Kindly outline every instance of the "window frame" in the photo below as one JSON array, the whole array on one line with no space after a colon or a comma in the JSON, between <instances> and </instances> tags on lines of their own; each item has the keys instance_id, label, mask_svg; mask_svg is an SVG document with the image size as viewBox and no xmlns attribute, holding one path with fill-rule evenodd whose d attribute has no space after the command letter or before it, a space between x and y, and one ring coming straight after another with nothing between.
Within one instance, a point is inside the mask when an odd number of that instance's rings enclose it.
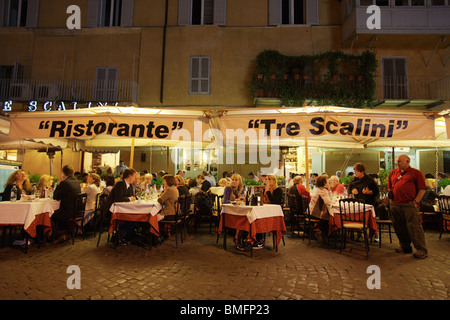
<instances>
[{"instance_id":1,"label":"window frame","mask_svg":"<svg viewBox=\"0 0 450 320\"><path fill-rule=\"evenodd\" d=\"M209 56L192 56L190 57L189 68L189 95L210 95L211 93L211 57ZM202 76L202 61L203 59L207 59L208 63L208 73L207 78L203 77ZM197 70L199 76L197 77L193 77L193 63L194 59L199 59L199 64L198 62L199 69ZM201 82L207 80L208 82L208 87L207 91L202 91L201 88ZM197 81L198 83L198 91L193 91L192 85L193 81Z\"/></svg>"}]
</instances>

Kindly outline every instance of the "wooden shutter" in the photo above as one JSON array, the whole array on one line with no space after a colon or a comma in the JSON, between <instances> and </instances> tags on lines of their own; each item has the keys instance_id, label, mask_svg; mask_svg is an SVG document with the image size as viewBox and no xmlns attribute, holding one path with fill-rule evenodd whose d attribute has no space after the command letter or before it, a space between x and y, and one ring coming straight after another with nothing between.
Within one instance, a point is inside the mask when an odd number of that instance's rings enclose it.
<instances>
[{"instance_id":1,"label":"wooden shutter","mask_svg":"<svg viewBox=\"0 0 450 320\"><path fill-rule=\"evenodd\" d=\"M313 25L318 25L319 23L319 7L318 0L306 0L306 24Z\"/></svg>"},{"instance_id":2,"label":"wooden shutter","mask_svg":"<svg viewBox=\"0 0 450 320\"><path fill-rule=\"evenodd\" d=\"M87 20L86 26L89 27L97 27L98 25L98 18L99 4L98 0L88 0Z\"/></svg>"},{"instance_id":3,"label":"wooden shutter","mask_svg":"<svg viewBox=\"0 0 450 320\"><path fill-rule=\"evenodd\" d=\"M281 0L269 0L269 25L280 25L281 23Z\"/></svg>"},{"instance_id":4,"label":"wooden shutter","mask_svg":"<svg viewBox=\"0 0 450 320\"><path fill-rule=\"evenodd\" d=\"M178 25L189 25L191 24L190 20L191 0L178 0Z\"/></svg>"},{"instance_id":5,"label":"wooden shutter","mask_svg":"<svg viewBox=\"0 0 450 320\"><path fill-rule=\"evenodd\" d=\"M35 28L38 26L39 6L39 0L29 0L28 3L27 13L26 26L28 28Z\"/></svg>"},{"instance_id":6,"label":"wooden shutter","mask_svg":"<svg viewBox=\"0 0 450 320\"><path fill-rule=\"evenodd\" d=\"M215 0L214 3L214 24L217 25L225 26L226 24L226 0Z\"/></svg>"},{"instance_id":7,"label":"wooden shutter","mask_svg":"<svg viewBox=\"0 0 450 320\"><path fill-rule=\"evenodd\" d=\"M122 0L122 7L121 20L121 24L119 24L123 27L130 27L132 26L133 14L133 0Z\"/></svg>"}]
</instances>

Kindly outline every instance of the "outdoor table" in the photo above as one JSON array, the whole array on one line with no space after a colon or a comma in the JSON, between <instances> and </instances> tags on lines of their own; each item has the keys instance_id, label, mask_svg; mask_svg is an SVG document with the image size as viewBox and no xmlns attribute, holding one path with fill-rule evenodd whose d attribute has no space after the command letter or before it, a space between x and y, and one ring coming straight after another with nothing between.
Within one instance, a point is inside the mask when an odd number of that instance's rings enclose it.
<instances>
[{"instance_id":1,"label":"outdoor table","mask_svg":"<svg viewBox=\"0 0 450 320\"><path fill-rule=\"evenodd\" d=\"M59 208L60 202L55 200L43 198L44 199L24 200L18 200L14 202L8 201L4 201L0 202L0 225L5 226L22 226L28 235L32 238L36 237L36 229L38 225L44 226L44 234L51 235L52 231L51 226L51 220L50 218L55 211ZM28 239L25 242L27 248L28 243Z\"/></svg>"},{"instance_id":2,"label":"outdoor table","mask_svg":"<svg viewBox=\"0 0 450 320\"><path fill-rule=\"evenodd\" d=\"M161 204L156 201L146 200L137 200L130 202L119 202L113 203L110 208L111 214L112 212L109 233L111 234L115 231L117 231L120 224L124 221L146 222L150 224L150 232L155 235L159 237L159 228L158 224L157 213L161 211L162 207Z\"/></svg>"},{"instance_id":3,"label":"outdoor table","mask_svg":"<svg viewBox=\"0 0 450 320\"><path fill-rule=\"evenodd\" d=\"M329 225L329 236L333 232L337 230L342 228L341 218L340 213L339 202L334 202L331 207L331 210L329 210L329 215L328 219ZM369 235L372 236L378 232L378 227L376 219L375 209L374 209L373 205L366 204L365 206L366 212L365 216L366 224L369 230Z\"/></svg>"},{"instance_id":4,"label":"outdoor table","mask_svg":"<svg viewBox=\"0 0 450 320\"><path fill-rule=\"evenodd\" d=\"M256 234L259 233L274 232L274 236L276 237L276 245L277 247L283 235L286 231L283 212L280 205L268 204L261 206L243 206L231 204L223 204L219 225L218 232L221 233L224 227L247 231L249 234L249 239L253 245L256 240ZM224 243L224 247L226 250L226 233L225 231Z\"/></svg>"}]
</instances>

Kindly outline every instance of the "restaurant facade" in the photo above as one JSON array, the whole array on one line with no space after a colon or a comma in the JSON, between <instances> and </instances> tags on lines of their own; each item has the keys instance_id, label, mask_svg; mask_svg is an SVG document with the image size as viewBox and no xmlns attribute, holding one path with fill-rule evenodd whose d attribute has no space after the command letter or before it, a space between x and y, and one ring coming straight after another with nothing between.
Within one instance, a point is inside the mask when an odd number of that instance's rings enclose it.
<instances>
[{"instance_id":1,"label":"restaurant facade","mask_svg":"<svg viewBox=\"0 0 450 320\"><path fill-rule=\"evenodd\" d=\"M27 148L23 143L16 149L4 149L2 162L20 165L32 173L50 173L48 148L62 149L52 156L54 176L59 176L60 167L70 162L77 170L94 170L103 164L116 165L120 159L137 170L166 171L186 170L192 176L205 169L220 177L224 171L235 171L245 175L260 170L261 162L238 161L240 152L248 159L253 152L250 145L243 149L235 149L229 161L220 161L218 151L203 144L180 147L164 138L170 130L149 122L169 109L172 122L179 122L192 116L202 118L207 127L214 127L213 120L239 111L246 122L266 110L333 106L352 109L373 110L386 116L416 113L435 119L434 137L393 138L394 123L386 123L384 137L363 136L365 122L355 122L355 133L359 124L361 135L351 142L333 138L333 133L344 128L316 120L315 131L324 130L322 138L316 142L300 133L286 142L287 152L279 155L278 173L306 171L333 174L338 170L348 172L355 162L364 162L372 174L392 167L395 154L408 153L416 166L425 173L450 172L450 157L444 120L450 105L450 3L446 1L399 1L251 0L154 0L86 0L76 2L80 14L66 11L73 1L59 0L40 0L16 1L2 0L0 4L0 40L5 49L0 51L0 98L2 113L7 120L18 114L39 118L46 114L60 123L41 123L55 129L52 137L16 136L15 140L34 139L47 143L41 148ZM151 110L144 116L144 130L135 137L120 137L119 126L86 123L82 133L97 133L99 137L84 140L74 135L73 110L92 110L117 106L126 117L126 108ZM368 96L366 100L349 100L351 88L357 88L355 96ZM269 68L264 69L260 57L270 57ZM380 15L367 11L370 5L378 6ZM80 29L71 29L69 23L79 19ZM9 127L1 137L8 140ZM379 28L367 24L378 20ZM291 132L297 132L297 126L290 126Z\"/></svg>"}]
</instances>

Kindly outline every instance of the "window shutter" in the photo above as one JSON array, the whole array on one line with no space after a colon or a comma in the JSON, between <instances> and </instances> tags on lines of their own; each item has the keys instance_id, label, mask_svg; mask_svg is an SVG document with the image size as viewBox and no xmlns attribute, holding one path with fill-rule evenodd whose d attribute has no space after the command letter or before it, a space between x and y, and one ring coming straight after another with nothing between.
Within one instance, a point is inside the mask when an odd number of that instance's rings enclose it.
<instances>
[{"instance_id":1,"label":"window shutter","mask_svg":"<svg viewBox=\"0 0 450 320\"><path fill-rule=\"evenodd\" d=\"M226 24L226 0L215 0L214 3L214 24L217 25L225 26Z\"/></svg>"},{"instance_id":2,"label":"window shutter","mask_svg":"<svg viewBox=\"0 0 450 320\"><path fill-rule=\"evenodd\" d=\"M5 21L4 22L4 17L5 11L4 13L5 7L5 2L4 0L0 0L0 27L4 27Z\"/></svg>"},{"instance_id":3,"label":"window shutter","mask_svg":"<svg viewBox=\"0 0 450 320\"><path fill-rule=\"evenodd\" d=\"M86 26L89 27L97 27L98 25L98 18L99 4L98 0L88 0L87 20Z\"/></svg>"},{"instance_id":4,"label":"window shutter","mask_svg":"<svg viewBox=\"0 0 450 320\"><path fill-rule=\"evenodd\" d=\"M178 3L178 25L191 25L190 18L191 0L179 0Z\"/></svg>"},{"instance_id":5,"label":"window shutter","mask_svg":"<svg viewBox=\"0 0 450 320\"><path fill-rule=\"evenodd\" d=\"M319 23L319 7L318 0L306 0L306 24L311 25L318 25Z\"/></svg>"},{"instance_id":6,"label":"window shutter","mask_svg":"<svg viewBox=\"0 0 450 320\"><path fill-rule=\"evenodd\" d=\"M28 3L27 13L26 26L28 28L36 28L38 24L39 6L39 0L29 0Z\"/></svg>"},{"instance_id":7,"label":"window shutter","mask_svg":"<svg viewBox=\"0 0 450 320\"><path fill-rule=\"evenodd\" d=\"M119 24L123 27L130 27L132 26L133 14L133 0L122 0L122 7L121 20L121 24Z\"/></svg>"},{"instance_id":8,"label":"window shutter","mask_svg":"<svg viewBox=\"0 0 450 320\"><path fill-rule=\"evenodd\" d=\"M269 25L280 25L281 23L281 0L269 0Z\"/></svg>"}]
</instances>

